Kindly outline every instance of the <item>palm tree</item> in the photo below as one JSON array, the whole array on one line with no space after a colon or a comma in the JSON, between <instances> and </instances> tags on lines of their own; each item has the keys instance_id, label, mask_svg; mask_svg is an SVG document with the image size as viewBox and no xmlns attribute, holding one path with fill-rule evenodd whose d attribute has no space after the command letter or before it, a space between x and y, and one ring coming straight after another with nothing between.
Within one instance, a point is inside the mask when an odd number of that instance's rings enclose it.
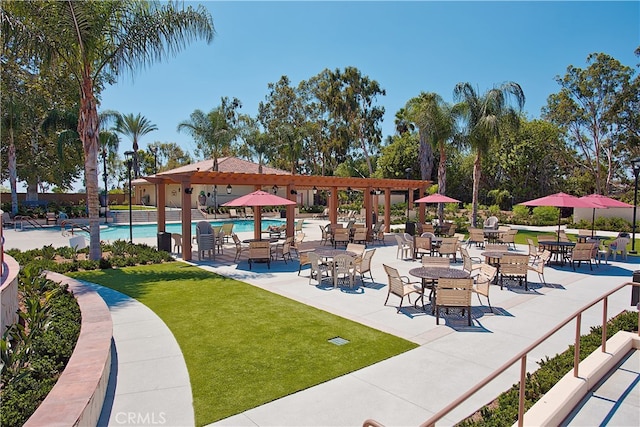
<instances>
[{"instance_id":1,"label":"palm tree","mask_svg":"<svg viewBox=\"0 0 640 427\"><path fill-rule=\"evenodd\" d=\"M151 123L147 118L138 113L136 117L132 114L124 115L117 115L115 131L121 134L129 137L132 141L133 163L134 177L138 178L140 174L140 169L138 156L139 144L138 144L140 137L158 129L156 125Z\"/></svg>"},{"instance_id":2,"label":"palm tree","mask_svg":"<svg viewBox=\"0 0 640 427\"><path fill-rule=\"evenodd\" d=\"M232 141L238 136L236 109L241 106L240 102L235 98L230 105L227 98L222 98L222 104L212 110L207 114L198 109L191 113L190 119L180 122L177 127L178 132L184 131L190 134L194 139L198 147L206 158L213 158L213 170L218 171L218 158L225 154L230 152Z\"/></svg>"},{"instance_id":3,"label":"palm tree","mask_svg":"<svg viewBox=\"0 0 640 427\"><path fill-rule=\"evenodd\" d=\"M478 199L481 174L481 161L492 142L497 141L500 137L500 124L517 127L519 123L518 112L510 104L511 97L515 99L519 112L523 108L525 101L525 96L520 85L514 82L507 82L491 89L481 96L469 83L458 83L454 90L454 99L462 102L453 108L460 111L466 122L466 134L469 145L475 153L473 175L472 222L472 226L476 228L477 222Z\"/></svg>"},{"instance_id":4,"label":"palm tree","mask_svg":"<svg viewBox=\"0 0 640 427\"><path fill-rule=\"evenodd\" d=\"M446 191L446 143L452 139L455 128L455 118L452 108L437 93L421 93L419 97L413 98L407 103L407 108L419 130L433 146L437 148L439 152L438 179L438 193L444 195ZM444 219L443 203L440 203L438 209L438 216L441 224Z\"/></svg>"},{"instance_id":5,"label":"palm tree","mask_svg":"<svg viewBox=\"0 0 640 427\"><path fill-rule=\"evenodd\" d=\"M78 132L83 145L85 164L85 174L91 237L90 242L90 258L97 261L101 256L99 222L98 181L97 161L99 148L99 123L96 94L105 82L111 82L123 71L133 71L139 66L147 66L181 50L190 42L198 38L203 38L208 42L213 41L214 31L212 18L203 6L180 8L172 2L121 0L79 1L40 1L36 2L4 1L0 12L3 30L3 42L15 46L24 46L30 56L41 59L44 67L54 66L58 62L63 64L79 84L80 110L78 124Z\"/></svg>"}]
</instances>

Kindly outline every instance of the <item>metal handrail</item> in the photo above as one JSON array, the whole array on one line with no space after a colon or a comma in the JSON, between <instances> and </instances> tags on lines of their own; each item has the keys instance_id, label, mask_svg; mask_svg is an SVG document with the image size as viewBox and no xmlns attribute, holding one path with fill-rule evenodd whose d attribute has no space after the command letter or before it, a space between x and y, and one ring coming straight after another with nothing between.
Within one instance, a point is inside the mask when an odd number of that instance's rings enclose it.
<instances>
[{"instance_id":1,"label":"metal handrail","mask_svg":"<svg viewBox=\"0 0 640 427\"><path fill-rule=\"evenodd\" d=\"M441 410L435 414L429 419L420 425L420 427L432 427L441 419L517 362L521 361L518 419L518 426L523 427L524 418L524 400L527 354L533 350L562 328L575 319L576 319L576 328L574 348L574 366L573 373L574 377L578 377L580 346L581 317L583 312L597 304L603 300L602 331L602 353L606 352L607 317L608 299L609 296L628 286L640 287L640 283L630 282L622 284L581 308L533 343L517 354L488 376ZM377 421L368 419L363 423L363 427L384 427ZM640 325L640 309L638 315ZM640 337L640 328L638 334Z\"/></svg>"},{"instance_id":2,"label":"metal handrail","mask_svg":"<svg viewBox=\"0 0 640 427\"><path fill-rule=\"evenodd\" d=\"M24 230L24 224L25 222L35 228L44 228L42 224L41 224L34 218L30 216L24 215L16 215L14 218L14 228L17 229L17 224L19 220L20 224L20 228Z\"/></svg>"},{"instance_id":3,"label":"metal handrail","mask_svg":"<svg viewBox=\"0 0 640 427\"><path fill-rule=\"evenodd\" d=\"M85 225L84 225L69 221L62 221L60 224L62 236L68 236L69 234L74 235L74 231L76 228L82 231L86 232L90 234L90 228ZM69 230L67 230L66 226L70 226Z\"/></svg>"}]
</instances>

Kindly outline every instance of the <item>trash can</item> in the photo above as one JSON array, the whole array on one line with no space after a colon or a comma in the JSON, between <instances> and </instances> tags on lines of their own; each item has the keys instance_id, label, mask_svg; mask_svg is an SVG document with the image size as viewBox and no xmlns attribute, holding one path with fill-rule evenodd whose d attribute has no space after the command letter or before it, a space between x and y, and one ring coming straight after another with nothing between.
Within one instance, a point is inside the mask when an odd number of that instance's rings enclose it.
<instances>
[{"instance_id":1,"label":"trash can","mask_svg":"<svg viewBox=\"0 0 640 427\"><path fill-rule=\"evenodd\" d=\"M171 234L166 232L158 232L157 237L157 247L159 251L162 251L171 252Z\"/></svg>"},{"instance_id":2,"label":"trash can","mask_svg":"<svg viewBox=\"0 0 640 427\"><path fill-rule=\"evenodd\" d=\"M415 223L411 222L406 222L405 225L405 232L413 236L414 234L415 236Z\"/></svg>"},{"instance_id":3,"label":"trash can","mask_svg":"<svg viewBox=\"0 0 640 427\"><path fill-rule=\"evenodd\" d=\"M631 301L631 306L637 306L640 302L640 287L636 286L632 286ZM640 283L640 270L637 270L633 272L633 277L632 281L635 283Z\"/></svg>"},{"instance_id":4,"label":"trash can","mask_svg":"<svg viewBox=\"0 0 640 427\"><path fill-rule=\"evenodd\" d=\"M280 218L286 218L286 210L284 209L282 210L280 210Z\"/></svg>"}]
</instances>

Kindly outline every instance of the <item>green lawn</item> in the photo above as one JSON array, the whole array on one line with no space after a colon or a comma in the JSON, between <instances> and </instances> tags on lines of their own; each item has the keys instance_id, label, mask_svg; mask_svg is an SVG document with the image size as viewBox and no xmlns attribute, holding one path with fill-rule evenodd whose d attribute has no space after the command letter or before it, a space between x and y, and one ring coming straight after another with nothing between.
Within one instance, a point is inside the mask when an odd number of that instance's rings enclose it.
<instances>
[{"instance_id":1,"label":"green lawn","mask_svg":"<svg viewBox=\"0 0 640 427\"><path fill-rule=\"evenodd\" d=\"M103 285L129 295L151 308L171 329L183 352L189 372L193 393L196 425L204 425L337 377L417 347L413 343L316 309L238 281L226 278L179 262L165 264L76 273L73 277ZM337 335L350 341L348 345L337 346L327 341Z\"/></svg>"}]
</instances>

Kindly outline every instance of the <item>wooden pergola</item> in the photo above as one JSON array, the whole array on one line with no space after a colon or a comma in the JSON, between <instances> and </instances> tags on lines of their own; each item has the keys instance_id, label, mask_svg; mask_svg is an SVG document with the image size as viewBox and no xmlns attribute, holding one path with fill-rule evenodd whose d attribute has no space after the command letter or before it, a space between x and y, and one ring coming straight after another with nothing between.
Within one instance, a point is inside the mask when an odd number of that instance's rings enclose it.
<instances>
[{"instance_id":1,"label":"wooden pergola","mask_svg":"<svg viewBox=\"0 0 640 427\"><path fill-rule=\"evenodd\" d=\"M166 184L181 184L181 192L183 260L192 260L191 215L191 186L195 184L231 186L237 185L252 186L257 190L266 187L278 186L280 188L286 188L286 198L295 201L296 191L313 189L329 191L329 219L331 223L338 223L338 190L364 191L364 207L366 211L365 221L368 229L372 229L374 197L384 196L384 216L385 230L389 231L391 190L409 191L409 205L413 204L413 191L418 189L420 194L424 194L431 182L420 180L320 176L237 173L202 171L183 172L173 173L169 171L144 178L149 182L155 184L157 193L158 219L157 225L159 233L166 231ZM286 206L286 236L294 235L295 205ZM418 211L419 222L425 222L425 206L421 204ZM262 238L260 227L256 227L253 234L256 239Z\"/></svg>"}]
</instances>

